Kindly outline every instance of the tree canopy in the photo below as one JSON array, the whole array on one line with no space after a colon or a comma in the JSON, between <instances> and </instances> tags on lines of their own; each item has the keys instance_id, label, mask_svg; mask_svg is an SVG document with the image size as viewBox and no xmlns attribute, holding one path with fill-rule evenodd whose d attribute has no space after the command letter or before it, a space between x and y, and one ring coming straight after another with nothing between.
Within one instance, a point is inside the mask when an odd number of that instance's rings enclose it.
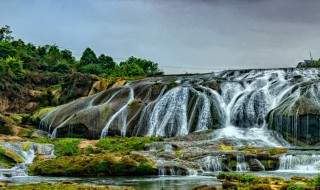
<instances>
[{"instance_id":1,"label":"tree canopy","mask_svg":"<svg viewBox=\"0 0 320 190\"><path fill-rule=\"evenodd\" d=\"M57 44L52 45L36 46L30 43L26 43L20 39L16 40L11 36L12 32L9 26L0 27L0 76L7 76L10 72L12 77L17 79L23 77L25 73L31 72L50 73L67 73L73 71L105 77L128 77L145 76L162 75L163 71L159 69L158 64L151 61L139 58L131 57L119 64L116 63L111 56L104 54L97 56L95 52L89 47L85 49L81 56L80 60L76 60L71 51L66 49L61 50Z\"/></svg>"}]
</instances>

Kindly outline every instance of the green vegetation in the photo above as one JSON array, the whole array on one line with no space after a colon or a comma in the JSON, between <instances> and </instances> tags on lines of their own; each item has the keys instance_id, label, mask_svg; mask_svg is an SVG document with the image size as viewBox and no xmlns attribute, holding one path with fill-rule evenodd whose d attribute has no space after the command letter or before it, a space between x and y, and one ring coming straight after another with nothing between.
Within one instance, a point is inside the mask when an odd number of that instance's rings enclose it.
<instances>
[{"instance_id":1,"label":"green vegetation","mask_svg":"<svg viewBox=\"0 0 320 190\"><path fill-rule=\"evenodd\" d=\"M37 161L29 166L28 171L30 175L60 176L114 176L137 175L150 175L157 174L157 170L153 167L153 163L151 161L143 162L139 162L127 156L120 157L112 154L95 154L97 155L81 156L66 156L54 159L42 160Z\"/></svg>"},{"instance_id":2,"label":"green vegetation","mask_svg":"<svg viewBox=\"0 0 320 190\"><path fill-rule=\"evenodd\" d=\"M25 107L29 102L33 102L27 111L31 113L40 107L55 106L67 103L80 97L87 96L91 90L93 84L98 81L108 81L108 87L112 86L115 82L122 80L130 80L149 76L162 75L163 71L159 69L158 64L151 61L139 58L131 57L120 63L116 63L111 56L103 54L97 56L91 48L86 48L79 61L76 59L70 50L64 49L60 49L56 44L50 45L37 46L30 43L26 43L20 39L14 39L11 35L12 32L9 26L0 27L0 91L6 91L5 95L11 99L25 99L28 103L15 105L17 112L25 112L18 106ZM95 93L104 89L104 85L99 89L95 89Z\"/></svg>"},{"instance_id":3,"label":"green vegetation","mask_svg":"<svg viewBox=\"0 0 320 190\"><path fill-rule=\"evenodd\" d=\"M67 182L55 183L44 183L36 184L16 185L11 185L6 187L6 189L11 190L45 190L43 189L50 190L63 190L61 189L70 190L133 190L133 188L127 188L129 187L123 188L104 187L96 186L89 186L82 184L69 184L69 182L65 181Z\"/></svg>"},{"instance_id":4,"label":"green vegetation","mask_svg":"<svg viewBox=\"0 0 320 190\"><path fill-rule=\"evenodd\" d=\"M136 151L143 150L144 145L155 141L160 141L163 139L156 137L131 137L127 138L117 137L114 137L110 138L100 139L96 146L103 149L103 152L108 153L118 152L123 154L127 154L132 151Z\"/></svg>"},{"instance_id":5,"label":"green vegetation","mask_svg":"<svg viewBox=\"0 0 320 190\"><path fill-rule=\"evenodd\" d=\"M286 152L287 150L283 148L272 148L274 149L269 149L265 152L267 152L267 154L272 155L281 154Z\"/></svg>"},{"instance_id":6,"label":"green vegetation","mask_svg":"<svg viewBox=\"0 0 320 190\"><path fill-rule=\"evenodd\" d=\"M281 178L269 177L260 177L248 174L230 173L219 173L217 177L222 183L223 189L228 189L261 190L269 190L273 189L288 190L314 189L319 186L320 178L320 174L315 178L308 178L296 176L292 177L291 180L285 180Z\"/></svg>"},{"instance_id":7,"label":"green vegetation","mask_svg":"<svg viewBox=\"0 0 320 190\"><path fill-rule=\"evenodd\" d=\"M56 138L38 138L34 139L30 139L31 142L39 143L44 144L53 144L55 147L55 154L57 157L68 156L75 156L80 155L80 151L78 147L79 143L84 139L70 138L60 138L62 139Z\"/></svg>"},{"instance_id":8,"label":"green vegetation","mask_svg":"<svg viewBox=\"0 0 320 190\"><path fill-rule=\"evenodd\" d=\"M92 74L105 77L129 77L146 75L150 76L163 74L162 70L158 68L158 64L148 60L132 57L128 58L128 60L124 61L119 64L115 63L112 57L102 54L97 57L94 51L90 48L86 48L79 61L75 59L71 51L65 49L61 51L57 45L52 45L36 46L30 43L26 44L22 39L16 40L11 36L12 30L11 32L9 25L4 27L0 28L0 76L5 76L9 75L12 79L19 79L23 77L26 72L51 73L67 73L73 70L87 74Z\"/></svg>"}]
</instances>

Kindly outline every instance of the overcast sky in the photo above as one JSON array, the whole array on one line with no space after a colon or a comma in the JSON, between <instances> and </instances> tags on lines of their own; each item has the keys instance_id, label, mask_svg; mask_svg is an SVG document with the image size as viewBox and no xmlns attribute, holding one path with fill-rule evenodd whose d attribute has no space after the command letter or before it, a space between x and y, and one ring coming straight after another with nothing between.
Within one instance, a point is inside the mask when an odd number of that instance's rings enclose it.
<instances>
[{"instance_id":1,"label":"overcast sky","mask_svg":"<svg viewBox=\"0 0 320 190\"><path fill-rule=\"evenodd\" d=\"M98 54L104 53L113 57L117 63L131 56L145 58L156 62L168 73L184 73L207 72L225 69L294 67L300 60L309 59L309 49L315 59L320 57L320 0L314 0L0 0L0 26L9 25L13 31L13 37L38 45L55 44L62 48L70 49L78 59L86 47L90 47Z\"/></svg>"}]
</instances>

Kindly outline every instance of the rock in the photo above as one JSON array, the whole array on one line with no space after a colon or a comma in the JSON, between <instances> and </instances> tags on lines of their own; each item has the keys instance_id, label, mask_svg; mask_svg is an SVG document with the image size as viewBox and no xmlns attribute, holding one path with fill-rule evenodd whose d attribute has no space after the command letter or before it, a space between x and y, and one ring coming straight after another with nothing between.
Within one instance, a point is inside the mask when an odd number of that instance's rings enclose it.
<instances>
[{"instance_id":1,"label":"rock","mask_svg":"<svg viewBox=\"0 0 320 190\"><path fill-rule=\"evenodd\" d=\"M307 83L302 83L292 90L285 95L284 100L279 106L269 112L267 116L268 126L269 128L279 132L291 143L295 145L299 145L304 142L307 145L314 145L320 141L320 136L318 132L320 129L320 107L318 103L320 101L320 97L313 94L318 92L318 85L310 82L305 82Z\"/></svg>"},{"instance_id":2,"label":"rock","mask_svg":"<svg viewBox=\"0 0 320 190\"><path fill-rule=\"evenodd\" d=\"M222 189L235 190L237 190L238 189L237 184L229 182L230 181L226 181L222 183Z\"/></svg>"},{"instance_id":3,"label":"rock","mask_svg":"<svg viewBox=\"0 0 320 190\"><path fill-rule=\"evenodd\" d=\"M32 134L30 138L44 138L48 137L48 133L44 131L40 130L37 130L33 133Z\"/></svg>"},{"instance_id":4,"label":"rock","mask_svg":"<svg viewBox=\"0 0 320 190\"><path fill-rule=\"evenodd\" d=\"M250 171L261 171L262 170L260 165L256 159L250 159L248 162L250 169Z\"/></svg>"},{"instance_id":5,"label":"rock","mask_svg":"<svg viewBox=\"0 0 320 190\"><path fill-rule=\"evenodd\" d=\"M192 188L192 190L216 190L218 189L214 186L202 185L201 186L197 186Z\"/></svg>"},{"instance_id":6,"label":"rock","mask_svg":"<svg viewBox=\"0 0 320 190\"><path fill-rule=\"evenodd\" d=\"M46 144L42 145L42 144L35 143L34 145L33 143L34 148L36 151L38 155L49 157L54 157L52 153L53 153L54 149L54 145L50 144Z\"/></svg>"}]
</instances>

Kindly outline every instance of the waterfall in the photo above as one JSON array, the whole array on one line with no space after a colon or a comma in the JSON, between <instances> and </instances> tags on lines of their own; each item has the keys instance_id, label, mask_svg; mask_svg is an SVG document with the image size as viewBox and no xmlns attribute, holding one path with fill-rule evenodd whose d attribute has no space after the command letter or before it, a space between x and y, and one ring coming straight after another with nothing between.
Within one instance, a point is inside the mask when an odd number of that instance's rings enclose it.
<instances>
[{"instance_id":1,"label":"waterfall","mask_svg":"<svg viewBox=\"0 0 320 190\"><path fill-rule=\"evenodd\" d=\"M51 111L44 115L39 127L49 132L54 131L53 136L63 127L73 124L83 124L92 132L99 134L101 138L105 138L108 134L112 135L117 134L124 136L153 136L166 137L183 136L190 133L214 129L211 140L222 141L226 140L234 146L260 146L277 147L290 146L280 134L297 141L301 140L311 144L315 144L320 141L320 135L318 127L320 123L320 87L319 78L320 70L312 67L307 69L285 69L224 71L215 73L186 76L168 76L148 78L131 82L124 86L110 89L95 95L75 101ZM130 106L132 102L138 104L132 110Z\"/></svg>"},{"instance_id":2,"label":"waterfall","mask_svg":"<svg viewBox=\"0 0 320 190\"><path fill-rule=\"evenodd\" d=\"M261 171L265 171L265 167L264 166L258 159L254 159L254 160L259 166Z\"/></svg>"},{"instance_id":3,"label":"waterfall","mask_svg":"<svg viewBox=\"0 0 320 190\"><path fill-rule=\"evenodd\" d=\"M129 97L127 103L117 112L110 118L106 125L103 129L101 134L101 138L105 138L107 135L109 128L113 121L119 117L119 118L121 122L120 126L121 136L125 136L126 135L127 119L127 112L128 106L134 99L134 91L132 87L130 86L129 85L130 90Z\"/></svg>"},{"instance_id":4,"label":"waterfall","mask_svg":"<svg viewBox=\"0 0 320 190\"><path fill-rule=\"evenodd\" d=\"M281 156L280 155L279 162L280 160L279 169L280 171L284 171L299 172L304 173L309 172L313 173L314 172L318 173L320 170L320 155L310 154L285 154Z\"/></svg>"},{"instance_id":5,"label":"waterfall","mask_svg":"<svg viewBox=\"0 0 320 190\"><path fill-rule=\"evenodd\" d=\"M237 155L237 159L236 157L237 160L236 171L242 172L246 171L250 171L249 165L248 164L245 160L245 159L244 155Z\"/></svg>"},{"instance_id":6,"label":"waterfall","mask_svg":"<svg viewBox=\"0 0 320 190\"><path fill-rule=\"evenodd\" d=\"M3 178L8 177L27 176L27 165L32 163L35 157L36 157L35 152L35 151L40 155L51 158L54 157L53 152L54 150L53 145L41 145L41 144L25 142L29 144L22 145L24 144L19 142L12 143L4 142L0 142L0 147L11 151L18 156L24 161L23 163L19 163L15 166L9 169L0 169L0 179Z\"/></svg>"},{"instance_id":7,"label":"waterfall","mask_svg":"<svg viewBox=\"0 0 320 190\"><path fill-rule=\"evenodd\" d=\"M198 165L201 170L205 172L209 172L222 171L222 163L221 156L207 156L197 161Z\"/></svg>"},{"instance_id":8,"label":"waterfall","mask_svg":"<svg viewBox=\"0 0 320 190\"><path fill-rule=\"evenodd\" d=\"M165 144L164 148L164 152L172 152L173 150L172 145L170 144Z\"/></svg>"}]
</instances>

